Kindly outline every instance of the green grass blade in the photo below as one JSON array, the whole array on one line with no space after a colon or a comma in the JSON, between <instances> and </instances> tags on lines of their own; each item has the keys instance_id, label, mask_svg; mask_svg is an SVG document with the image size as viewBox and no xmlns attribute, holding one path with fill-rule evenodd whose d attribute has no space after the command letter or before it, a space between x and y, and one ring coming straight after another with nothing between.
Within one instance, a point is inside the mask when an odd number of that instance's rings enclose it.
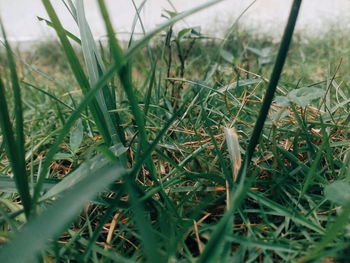
<instances>
[{"instance_id":1,"label":"green grass blade","mask_svg":"<svg viewBox=\"0 0 350 263\"><path fill-rule=\"evenodd\" d=\"M90 85L82 67L81 66L78 58L73 48L68 39L64 29L52 5L49 0L41 0L50 18L62 45L63 49L65 53L74 75L78 83L81 88L83 93L86 94L90 89ZM111 136L108 129L104 116L98 104L95 99L91 102L90 109L92 114L99 131L104 139L107 145L111 145Z\"/></svg>"},{"instance_id":2,"label":"green grass blade","mask_svg":"<svg viewBox=\"0 0 350 263\"><path fill-rule=\"evenodd\" d=\"M0 176L0 192L15 193L19 192L18 191L15 180L9 177L4 176ZM45 179L43 183L43 190L46 191L47 191L59 183L61 181L54 179Z\"/></svg>"},{"instance_id":3,"label":"green grass blade","mask_svg":"<svg viewBox=\"0 0 350 263\"><path fill-rule=\"evenodd\" d=\"M23 81L22 82L22 83L29 87L30 87L44 94L52 99L62 105L68 109L72 111L74 111L74 108L69 105L63 101L53 94L50 93L30 83Z\"/></svg>"},{"instance_id":4,"label":"green grass blade","mask_svg":"<svg viewBox=\"0 0 350 263\"><path fill-rule=\"evenodd\" d=\"M101 76L105 73L105 69L100 55L97 50L96 44L85 16L84 3L82 0L77 0L76 5L77 19L81 37L83 54L89 77L91 85L96 84ZM120 115L116 112L110 113L108 112L116 109L116 105L115 96L111 93L114 92L107 84L102 90L98 92L96 98L103 114L114 144L115 144L121 141L125 144L124 131L121 125L120 120ZM115 117L112 120L112 116Z\"/></svg>"},{"instance_id":5,"label":"green grass blade","mask_svg":"<svg viewBox=\"0 0 350 263\"><path fill-rule=\"evenodd\" d=\"M75 35L67 30L65 30L65 33L67 36L68 37L74 41L78 44L81 45L81 40ZM49 26L53 28L54 28L54 27L51 21L48 20L39 16L37 16L37 18L39 21L43 21L44 22Z\"/></svg>"},{"instance_id":6,"label":"green grass blade","mask_svg":"<svg viewBox=\"0 0 350 263\"><path fill-rule=\"evenodd\" d=\"M1 24L2 33L3 33L6 51L7 56L11 75L11 79L14 99L15 125L15 133L17 146L18 150L18 154L21 156L21 160L17 160L23 162L17 165L25 166L24 161L25 150L24 147L25 141L23 127L23 113L20 86L17 74L17 70L12 51L9 43L8 43L5 31L3 25Z\"/></svg>"},{"instance_id":7,"label":"green grass blade","mask_svg":"<svg viewBox=\"0 0 350 263\"><path fill-rule=\"evenodd\" d=\"M23 127L23 114L21 94L15 63L10 46L7 40L5 31L2 22L0 21L1 30L3 34L8 61L11 73L11 77L14 100L15 120L15 130L10 120L10 115L6 99L6 91L0 74L0 103L1 107L0 112L0 126L3 132L4 142L14 175L15 181L19 192L26 216L29 217L31 210L31 200L25 162L25 141Z\"/></svg>"},{"instance_id":8,"label":"green grass blade","mask_svg":"<svg viewBox=\"0 0 350 263\"><path fill-rule=\"evenodd\" d=\"M63 192L72 187L82 180L90 173L98 174L99 170L108 164L111 161L103 155L105 154L98 154L91 159L84 162L75 170L71 172L68 176L64 178L47 191L40 199L40 201L46 200L59 195ZM119 144L112 147L111 151L114 157L115 158L123 154L128 149Z\"/></svg>"},{"instance_id":9,"label":"green grass blade","mask_svg":"<svg viewBox=\"0 0 350 263\"><path fill-rule=\"evenodd\" d=\"M238 208L243 199L246 195L244 188L246 191L248 185L245 181L247 170L256 146L258 143L274 95L283 67L286 58L293 33L301 2L301 0L294 0L290 15L285 31L275 65L263 102L259 115L257 120L246 152L244 161L239 173L240 182L237 189L235 189L229 205L230 208L226 212L218 224L211 236L211 238L200 257L199 262L217 262L223 248L225 236L227 231L231 231L229 227L232 220L234 210Z\"/></svg>"},{"instance_id":10,"label":"green grass blade","mask_svg":"<svg viewBox=\"0 0 350 263\"><path fill-rule=\"evenodd\" d=\"M42 213L34 218L6 245L0 250L0 262L14 263L27 262L31 262L38 253L46 247L48 240L56 237L69 226L70 223L76 216L83 207L86 202L91 199L99 192L104 190L106 186L110 184L114 180L120 178L126 174L126 170L118 163L117 164L109 165L99 170L97 177L95 173L89 174L85 179L81 181L71 189L65 193L64 197L58 200L50 207Z\"/></svg>"},{"instance_id":11,"label":"green grass blade","mask_svg":"<svg viewBox=\"0 0 350 263\"><path fill-rule=\"evenodd\" d=\"M145 98L144 113L145 119L147 116L151 99L152 93L153 88L155 84L156 72L156 63L152 63L151 73L151 77L150 78L148 87Z\"/></svg>"},{"instance_id":12,"label":"green grass blade","mask_svg":"<svg viewBox=\"0 0 350 263\"><path fill-rule=\"evenodd\" d=\"M120 65L120 69L118 72L121 83L129 101L132 112L136 122L139 133L139 139L140 141L139 148L146 148L148 144L147 134L146 132L144 118L143 114L138 104L138 99L135 92L133 88L132 79L131 66L129 62L124 65L124 58L122 50L115 36L114 30L108 13L107 9L103 0L98 0L98 2L102 16L104 20L109 40L111 52L115 62Z\"/></svg>"},{"instance_id":13,"label":"green grass blade","mask_svg":"<svg viewBox=\"0 0 350 263\"><path fill-rule=\"evenodd\" d=\"M264 125L266 119L278 84L288 52L297 19L302 1L303 0L294 0L292 6L289 17L282 39L279 50L271 77L263 101L259 115L254 127L246 152L244 161L249 163L252 157L256 147L259 141ZM243 165L241 170L243 169L244 165Z\"/></svg>"}]
</instances>

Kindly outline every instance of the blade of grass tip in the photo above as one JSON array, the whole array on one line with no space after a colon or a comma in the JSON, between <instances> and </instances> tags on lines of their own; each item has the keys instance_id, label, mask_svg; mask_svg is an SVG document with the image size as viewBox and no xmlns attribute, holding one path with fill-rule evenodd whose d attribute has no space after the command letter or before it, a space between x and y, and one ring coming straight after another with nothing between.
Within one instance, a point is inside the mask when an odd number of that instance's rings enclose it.
<instances>
[{"instance_id":1,"label":"blade of grass tip","mask_svg":"<svg viewBox=\"0 0 350 263\"><path fill-rule=\"evenodd\" d=\"M57 237L69 224L76 216L83 207L83 205L94 197L98 192L102 191L113 181L123 176L128 172L118 163L106 166L98 171L98 176L94 173L89 174L87 177L65 193L64 197L59 199L45 211L31 220L19 233L15 235L13 239L0 250L0 262L14 263L25 262L31 262L38 253L44 249L50 239Z\"/></svg>"},{"instance_id":2,"label":"blade of grass tip","mask_svg":"<svg viewBox=\"0 0 350 263\"><path fill-rule=\"evenodd\" d=\"M66 35L63 27L50 1L48 0L41 0L49 16L59 38L71 68L76 79L84 94L86 94L90 89L90 85L88 80L81 66L78 58L75 52ZM106 144L109 145L111 144L111 136L109 133L106 122L102 113L95 99L94 99L89 106L91 112L94 120Z\"/></svg>"},{"instance_id":3,"label":"blade of grass tip","mask_svg":"<svg viewBox=\"0 0 350 263\"><path fill-rule=\"evenodd\" d=\"M0 108L1 116L1 124L4 135L4 140L6 143L7 152L9 156L15 179L25 212L26 216L29 217L31 209L31 200L25 162L25 141L23 127L23 113L21 95L20 87L16 69L16 65L13 57L11 48L7 40L6 33L1 20L0 21L1 31L3 35L7 56L11 74L11 78L14 100L15 122L15 137L13 134L13 127L11 123L7 104L6 102L5 89L0 74L0 82L1 110Z\"/></svg>"},{"instance_id":4,"label":"blade of grass tip","mask_svg":"<svg viewBox=\"0 0 350 263\"><path fill-rule=\"evenodd\" d=\"M109 69L103 76L95 86L86 94L81 102L72 113L67 120L61 131L55 141L46 155L37 183L34 190L33 201L34 205L38 199L40 195L42 184L45 177L49 170L48 169L54 156L58 150L60 145L77 119L80 118L81 114L93 99L97 91L102 88L113 75L119 69L118 65L115 65Z\"/></svg>"},{"instance_id":5,"label":"blade of grass tip","mask_svg":"<svg viewBox=\"0 0 350 263\"><path fill-rule=\"evenodd\" d=\"M249 183L245 182L246 174L247 170L256 146L258 143L272 101L282 70L286 58L293 33L302 0L294 0L290 13L287 25L285 29L280 48L267 90L264 98L263 103L250 140L241 169L239 171L239 178L240 180L236 190L230 192L234 195L230 199L229 209L225 213L223 217L219 222L210 239L199 259L198 263L207 262L217 262L220 252L225 241L224 236L232 231L229 227L233 220L233 213L239 206L245 196L246 196Z\"/></svg>"},{"instance_id":6,"label":"blade of grass tip","mask_svg":"<svg viewBox=\"0 0 350 263\"><path fill-rule=\"evenodd\" d=\"M62 1L66 8L70 13L72 17L76 20L77 20L77 13L74 5L72 1L70 0L67 1L67 2L64 0L62 0Z\"/></svg>"},{"instance_id":7,"label":"blade of grass tip","mask_svg":"<svg viewBox=\"0 0 350 263\"><path fill-rule=\"evenodd\" d=\"M81 45L81 40L75 35L69 31L67 30L65 30L65 33L67 36L78 44ZM37 16L37 18L39 21L43 21L44 22L50 27L54 28L54 27L51 21L48 20L39 16Z\"/></svg>"},{"instance_id":8,"label":"blade of grass tip","mask_svg":"<svg viewBox=\"0 0 350 263\"><path fill-rule=\"evenodd\" d=\"M141 3L139 7L137 7L134 0L131 1L132 3L136 13L134 17L131 29L131 33L130 38L128 42L128 47L130 47L133 41L133 38L135 31L138 20L140 22L141 28L144 34L145 34L145 30L140 14L141 11L147 1L148 0L145 0Z\"/></svg>"}]
</instances>

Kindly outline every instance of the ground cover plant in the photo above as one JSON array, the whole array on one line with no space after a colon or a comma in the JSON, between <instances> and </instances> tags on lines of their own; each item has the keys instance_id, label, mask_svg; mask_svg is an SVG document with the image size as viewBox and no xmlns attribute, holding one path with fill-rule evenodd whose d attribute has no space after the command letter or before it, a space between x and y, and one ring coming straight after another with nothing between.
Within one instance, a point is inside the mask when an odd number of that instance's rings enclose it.
<instances>
[{"instance_id":1,"label":"ground cover plant","mask_svg":"<svg viewBox=\"0 0 350 263\"><path fill-rule=\"evenodd\" d=\"M75 36L64 29L49 0L42 0L50 20L41 20L57 32L58 42L42 42L29 51L14 51L6 40L6 28L1 27L4 38L0 58L0 225L0 262L347 262L349 255L350 176L349 171L349 78L350 52L347 35L341 30L333 29L321 36L307 38L292 34L301 1L295 0L281 41L248 33L234 23L223 40L213 39L200 33L198 28L174 29L174 22L221 1L213 1L182 13L165 11L165 23L139 39L132 36L128 43L121 43L114 31L104 1L98 1L100 11L105 23L108 42L95 42L85 17L83 1L63 1L77 23L81 35ZM135 8L135 22L143 23L139 15L143 5Z\"/></svg>"}]
</instances>

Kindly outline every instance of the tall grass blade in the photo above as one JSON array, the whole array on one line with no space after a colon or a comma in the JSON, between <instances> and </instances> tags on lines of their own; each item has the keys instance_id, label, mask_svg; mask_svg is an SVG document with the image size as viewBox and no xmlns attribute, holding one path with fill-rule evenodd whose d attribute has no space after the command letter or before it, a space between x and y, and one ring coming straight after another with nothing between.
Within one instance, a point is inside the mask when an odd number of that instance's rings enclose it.
<instances>
[{"instance_id":1,"label":"tall grass blade","mask_svg":"<svg viewBox=\"0 0 350 263\"><path fill-rule=\"evenodd\" d=\"M138 129L140 142L139 147L145 148L148 144L147 134L145 129L144 116L138 104L138 99L135 92L133 88L132 79L131 66L130 62L124 63L124 55L120 46L115 36L114 30L111 21L105 4L103 0L98 0L98 2L102 16L104 20L109 41L110 45L111 52L115 62L120 65L120 69L118 73L122 86L126 94L129 101L132 112Z\"/></svg>"},{"instance_id":2,"label":"tall grass blade","mask_svg":"<svg viewBox=\"0 0 350 263\"><path fill-rule=\"evenodd\" d=\"M13 100L15 117L15 126L14 128L10 120L10 115L6 99L6 91L0 74L0 103L1 107L0 112L0 124L3 134L6 151L10 161L18 191L20 195L26 216L29 217L31 212L31 199L26 169L25 156L25 143L23 123L23 114L21 94L17 71L11 48L8 42L2 22L0 20L1 31L4 37L4 40L10 71L14 101Z\"/></svg>"},{"instance_id":3,"label":"tall grass blade","mask_svg":"<svg viewBox=\"0 0 350 263\"><path fill-rule=\"evenodd\" d=\"M265 95L263 100L261 108L250 139L245 155L244 162L250 163L252 157L256 147L259 141L264 125L266 119L278 84L288 52L289 48L292 38L295 26L298 16L302 0L294 0L292 6L286 27L283 35L278 54L276 60ZM244 166L242 166L242 170Z\"/></svg>"},{"instance_id":4,"label":"tall grass blade","mask_svg":"<svg viewBox=\"0 0 350 263\"><path fill-rule=\"evenodd\" d=\"M105 69L103 64L102 59L97 50L96 44L85 16L84 6L84 2L82 0L78 0L76 3L76 8L77 20L80 32L81 37L83 54L91 86L97 83L100 77L105 73ZM117 112L111 113L107 111L115 110L116 104L115 98L112 94L113 90L107 85L96 94L96 98L105 120L114 145L119 142L121 137L124 141L124 145L125 144L123 127L121 127L121 123L116 123L114 122L121 120ZM113 122L112 118L112 114L117 115ZM117 126L121 130L121 134L118 134Z\"/></svg>"},{"instance_id":5,"label":"tall grass blade","mask_svg":"<svg viewBox=\"0 0 350 263\"><path fill-rule=\"evenodd\" d=\"M74 75L78 83L81 88L83 93L86 94L90 89L90 85L88 79L85 74L83 69L80 64L79 60L73 48L68 39L64 29L50 1L48 0L41 0L50 18L62 45L63 49L65 53ZM111 145L111 135L109 132L103 113L100 108L96 100L94 99L89 106L95 122L97 126L99 131L104 139L107 145Z\"/></svg>"},{"instance_id":6,"label":"tall grass blade","mask_svg":"<svg viewBox=\"0 0 350 263\"><path fill-rule=\"evenodd\" d=\"M199 262L218 262L219 255L225 242L225 236L231 231L231 226L233 219L233 213L239 206L246 195L249 183L245 182L247 170L256 146L257 145L272 101L288 51L302 0L294 0L286 28L282 40L280 48L271 78L264 98L262 107L257 120L246 152L244 161L239 172L239 177L240 181L238 185L237 189L233 189L233 195L230 201L229 208L224 215L211 235L211 238L200 257Z\"/></svg>"}]
</instances>

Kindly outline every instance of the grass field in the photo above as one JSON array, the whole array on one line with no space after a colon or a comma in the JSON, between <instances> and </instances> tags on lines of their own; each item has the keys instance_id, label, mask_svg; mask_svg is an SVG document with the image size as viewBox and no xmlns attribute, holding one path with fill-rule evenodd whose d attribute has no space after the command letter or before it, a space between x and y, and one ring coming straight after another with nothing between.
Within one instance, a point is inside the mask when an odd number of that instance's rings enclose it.
<instances>
[{"instance_id":1,"label":"grass field","mask_svg":"<svg viewBox=\"0 0 350 263\"><path fill-rule=\"evenodd\" d=\"M42 0L50 19L48 24L57 31L58 41L44 39L28 51L14 50L5 39L0 51L0 262L206 262L347 262L350 257L350 171L350 128L350 54L348 30L332 28L314 38L292 33L301 0L296 0L282 40L271 39L267 36L251 34L235 23L224 39L214 39L200 33L197 28L185 28L177 32L172 26L175 22L218 1L213 2L181 14L167 13L169 18L163 25L139 39L120 44L114 33L104 1L98 1L109 39L102 43L94 41L84 14L83 0L67 5L79 27L80 36L75 36L64 30L49 0Z\"/></svg>"}]
</instances>

